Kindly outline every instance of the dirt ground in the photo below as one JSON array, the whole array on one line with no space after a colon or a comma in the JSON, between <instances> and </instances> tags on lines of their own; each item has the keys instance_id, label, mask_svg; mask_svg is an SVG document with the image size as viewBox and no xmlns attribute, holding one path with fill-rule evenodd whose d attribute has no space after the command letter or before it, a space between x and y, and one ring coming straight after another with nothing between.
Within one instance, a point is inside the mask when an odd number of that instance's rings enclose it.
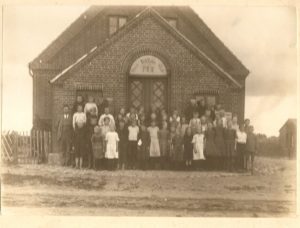
<instances>
[{"instance_id":1,"label":"dirt ground","mask_svg":"<svg viewBox=\"0 0 300 228\"><path fill-rule=\"evenodd\" d=\"M280 159L257 157L255 172L253 176L247 173L234 173L211 171L106 171L81 170L45 165L22 165L1 167L1 180L2 214L7 215L84 215L107 216L176 216L180 217L191 216L198 216L202 217L211 216L225 217L229 216L252 217L274 217L289 216L294 217L296 213L296 161Z\"/></svg>"}]
</instances>

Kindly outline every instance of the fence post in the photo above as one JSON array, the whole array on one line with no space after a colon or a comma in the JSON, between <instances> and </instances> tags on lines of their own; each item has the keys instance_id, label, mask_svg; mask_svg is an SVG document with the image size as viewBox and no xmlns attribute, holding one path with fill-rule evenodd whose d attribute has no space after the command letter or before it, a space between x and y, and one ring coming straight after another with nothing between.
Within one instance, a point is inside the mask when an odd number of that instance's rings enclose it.
<instances>
[{"instance_id":1,"label":"fence post","mask_svg":"<svg viewBox=\"0 0 300 228\"><path fill-rule=\"evenodd\" d=\"M45 163L48 159L48 136L47 138L48 134L45 130L43 133L44 148L45 156Z\"/></svg>"}]
</instances>

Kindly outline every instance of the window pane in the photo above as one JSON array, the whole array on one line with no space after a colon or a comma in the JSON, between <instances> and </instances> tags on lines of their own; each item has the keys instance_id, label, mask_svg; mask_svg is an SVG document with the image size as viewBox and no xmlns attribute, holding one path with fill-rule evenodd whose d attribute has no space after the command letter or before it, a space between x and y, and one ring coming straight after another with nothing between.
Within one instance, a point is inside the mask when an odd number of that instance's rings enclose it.
<instances>
[{"instance_id":1,"label":"window pane","mask_svg":"<svg viewBox=\"0 0 300 228\"><path fill-rule=\"evenodd\" d=\"M109 34L111 35L117 31L118 22L118 18L116 17L109 17Z\"/></svg>"},{"instance_id":2,"label":"window pane","mask_svg":"<svg viewBox=\"0 0 300 228\"><path fill-rule=\"evenodd\" d=\"M169 24L173 27L176 28L177 26L177 20L175 19L168 19Z\"/></svg>"},{"instance_id":3,"label":"window pane","mask_svg":"<svg viewBox=\"0 0 300 228\"><path fill-rule=\"evenodd\" d=\"M120 29L123 25L124 27L124 25L127 21L127 18L125 17L120 17L119 20L119 27Z\"/></svg>"}]
</instances>

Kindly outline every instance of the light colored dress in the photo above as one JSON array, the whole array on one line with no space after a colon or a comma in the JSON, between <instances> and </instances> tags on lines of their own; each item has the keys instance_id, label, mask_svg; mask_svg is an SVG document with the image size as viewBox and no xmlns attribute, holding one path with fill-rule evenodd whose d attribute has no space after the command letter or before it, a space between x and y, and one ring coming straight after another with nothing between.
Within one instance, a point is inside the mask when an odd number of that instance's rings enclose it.
<instances>
[{"instance_id":1,"label":"light colored dress","mask_svg":"<svg viewBox=\"0 0 300 228\"><path fill-rule=\"evenodd\" d=\"M193 138L192 142L194 146L193 151L193 160L205 160L204 153L204 134L198 134L198 133L194 135Z\"/></svg>"},{"instance_id":2,"label":"light colored dress","mask_svg":"<svg viewBox=\"0 0 300 228\"><path fill-rule=\"evenodd\" d=\"M117 142L119 142L119 138L117 133L115 132L107 132L105 138L105 139L107 143L106 149L105 158L111 159L115 159L118 158L117 146Z\"/></svg>"},{"instance_id":3,"label":"light colored dress","mask_svg":"<svg viewBox=\"0 0 300 228\"><path fill-rule=\"evenodd\" d=\"M148 131L150 135L150 157L160 157L160 149L159 145L158 134L159 128L157 126L153 127L149 126L151 127L148 127Z\"/></svg>"}]
</instances>

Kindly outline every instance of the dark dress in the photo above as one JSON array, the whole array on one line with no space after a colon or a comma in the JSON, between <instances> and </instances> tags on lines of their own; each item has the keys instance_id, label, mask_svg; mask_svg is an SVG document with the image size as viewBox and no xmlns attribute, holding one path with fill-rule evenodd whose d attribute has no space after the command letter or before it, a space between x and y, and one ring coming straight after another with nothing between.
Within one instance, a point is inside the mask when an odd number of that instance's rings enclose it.
<instances>
[{"instance_id":1,"label":"dark dress","mask_svg":"<svg viewBox=\"0 0 300 228\"><path fill-rule=\"evenodd\" d=\"M92 141L93 157L95 159L103 159L105 157L104 144L104 139L102 135L103 134L98 134L94 133L92 136L91 143Z\"/></svg>"},{"instance_id":2,"label":"dark dress","mask_svg":"<svg viewBox=\"0 0 300 228\"><path fill-rule=\"evenodd\" d=\"M184 141L184 159L187 160L193 160L193 145L192 143L193 135L188 136L186 133L184 136L183 143Z\"/></svg>"},{"instance_id":3,"label":"dark dress","mask_svg":"<svg viewBox=\"0 0 300 228\"><path fill-rule=\"evenodd\" d=\"M235 144L236 134L236 130L234 129L225 129L224 139L225 139L226 150L224 151L226 151L226 155L227 157L231 157L236 155L235 150Z\"/></svg>"},{"instance_id":4,"label":"dark dress","mask_svg":"<svg viewBox=\"0 0 300 228\"><path fill-rule=\"evenodd\" d=\"M107 100L105 99L101 102L103 103L98 103L97 106L98 110L98 114L99 118L103 113L104 115L104 111L105 107L109 107L107 106L109 105Z\"/></svg>"},{"instance_id":5,"label":"dark dress","mask_svg":"<svg viewBox=\"0 0 300 228\"><path fill-rule=\"evenodd\" d=\"M128 127L126 126L122 129L118 129L117 134L118 132L119 140L119 163L123 163L122 164L127 162L127 155L128 137Z\"/></svg>"},{"instance_id":6,"label":"dark dress","mask_svg":"<svg viewBox=\"0 0 300 228\"><path fill-rule=\"evenodd\" d=\"M97 124L97 116L91 116L88 118L92 119L92 117L95 121L95 123L91 124L89 119L88 122L86 126L87 136L86 135L87 139L87 153L88 155L92 155L93 154L92 147L91 139L94 133L94 129Z\"/></svg>"},{"instance_id":7,"label":"dark dress","mask_svg":"<svg viewBox=\"0 0 300 228\"><path fill-rule=\"evenodd\" d=\"M207 131L205 133L206 142L205 151L205 157L216 157L220 156L216 147L215 141L216 133L215 129L207 129Z\"/></svg>"},{"instance_id":8,"label":"dark dress","mask_svg":"<svg viewBox=\"0 0 300 228\"><path fill-rule=\"evenodd\" d=\"M169 140L170 134L168 130L165 130L163 129L159 131L158 134L159 143L161 156L164 157L169 157Z\"/></svg>"},{"instance_id":9,"label":"dark dress","mask_svg":"<svg viewBox=\"0 0 300 228\"><path fill-rule=\"evenodd\" d=\"M172 160L178 162L180 162L184 160L183 157L184 159L183 152L183 139L180 134L178 136L177 134L172 137L173 152L172 150Z\"/></svg>"},{"instance_id":10,"label":"dark dress","mask_svg":"<svg viewBox=\"0 0 300 228\"><path fill-rule=\"evenodd\" d=\"M75 131L75 138L74 142L75 148L75 156L77 157L81 157L81 158L85 156L86 155L87 147L87 129L85 125L84 127L80 128L76 128Z\"/></svg>"},{"instance_id":11,"label":"dark dress","mask_svg":"<svg viewBox=\"0 0 300 228\"><path fill-rule=\"evenodd\" d=\"M148 160L150 156L149 152L150 142L150 135L148 131L146 130L144 131L140 131L138 137L138 142L140 139L142 144L139 147L138 153L137 157L138 161L143 161Z\"/></svg>"},{"instance_id":12,"label":"dark dress","mask_svg":"<svg viewBox=\"0 0 300 228\"><path fill-rule=\"evenodd\" d=\"M199 118L201 118L205 113L205 109L206 111L207 107L205 104L204 106L200 104L198 104L198 108Z\"/></svg>"},{"instance_id":13,"label":"dark dress","mask_svg":"<svg viewBox=\"0 0 300 228\"><path fill-rule=\"evenodd\" d=\"M225 156L226 147L225 146L225 137L224 139L225 133L225 129L221 126L217 126L215 129L215 143L218 155L219 156Z\"/></svg>"}]
</instances>

